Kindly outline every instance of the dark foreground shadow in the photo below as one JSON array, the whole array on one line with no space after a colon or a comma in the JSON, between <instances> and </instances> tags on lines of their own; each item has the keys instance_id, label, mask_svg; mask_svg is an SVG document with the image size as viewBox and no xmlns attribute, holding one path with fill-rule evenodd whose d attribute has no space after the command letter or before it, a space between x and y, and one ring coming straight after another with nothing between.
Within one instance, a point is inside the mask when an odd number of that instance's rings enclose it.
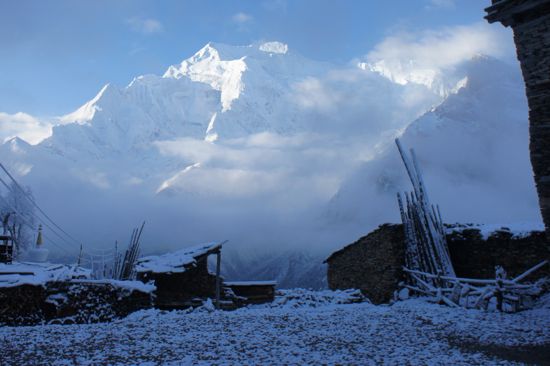
<instances>
[{"instance_id":1,"label":"dark foreground shadow","mask_svg":"<svg viewBox=\"0 0 550 366\"><path fill-rule=\"evenodd\" d=\"M550 366L550 343L540 345L518 346L486 345L481 344L471 341L454 338L448 338L449 344L453 347L459 348L461 351L475 353L482 353L487 356L502 360L524 363L530 365L537 365Z\"/></svg>"}]
</instances>

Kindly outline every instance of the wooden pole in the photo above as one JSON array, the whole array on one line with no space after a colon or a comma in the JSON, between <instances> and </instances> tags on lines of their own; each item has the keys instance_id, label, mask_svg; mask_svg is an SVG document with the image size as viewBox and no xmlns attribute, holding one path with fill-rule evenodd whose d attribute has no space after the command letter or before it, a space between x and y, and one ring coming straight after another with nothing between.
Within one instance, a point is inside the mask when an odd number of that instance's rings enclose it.
<instances>
[{"instance_id":1,"label":"wooden pole","mask_svg":"<svg viewBox=\"0 0 550 366\"><path fill-rule=\"evenodd\" d=\"M521 281L526 277L532 273L545 265L549 263L549 261L547 260L542 261L542 262L528 270L522 274L518 276L512 280L515 283Z\"/></svg>"},{"instance_id":2,"label":"wooden pole","mask_svg":"<svg viewBox=\"0 0 550 366\"><path fill-rule=\"evenodd\" d=\"M220 310L220 278L221 258L221 250L218 250L217 254L216 252L217 257L216 270L216 308Z\"/></svg>"}]
</instances>

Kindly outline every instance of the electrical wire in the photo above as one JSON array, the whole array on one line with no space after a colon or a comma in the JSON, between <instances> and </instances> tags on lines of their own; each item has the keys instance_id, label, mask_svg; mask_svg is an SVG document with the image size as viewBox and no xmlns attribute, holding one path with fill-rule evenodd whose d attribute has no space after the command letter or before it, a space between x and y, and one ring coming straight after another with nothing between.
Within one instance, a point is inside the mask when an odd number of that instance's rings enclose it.
<instances>
[{"instance_id":1,"label":"electrical wire","mask_svg":"<svg viewBox=\"0 0 550 366\"><path fill-rule=\"evenodd\" d=\"M38 205L32 197L26 192L9 172L2 163L0 163L0 167L8 176L19 189L28 200L40 211L48 220L53 225L63 233L69 238L75 242L78 243L82 241L80 241L69 234L52 220Z\"/></svg>"}]
</instances>

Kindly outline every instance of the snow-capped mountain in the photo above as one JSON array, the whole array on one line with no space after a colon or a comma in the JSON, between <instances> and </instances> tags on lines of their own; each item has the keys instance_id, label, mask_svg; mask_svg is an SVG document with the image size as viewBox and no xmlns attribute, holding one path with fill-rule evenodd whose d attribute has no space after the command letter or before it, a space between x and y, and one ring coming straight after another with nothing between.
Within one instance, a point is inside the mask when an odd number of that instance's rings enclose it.
<instances>
[{"instance_id":1,"label":"snow-capped mountain","mask_svg":"<svg viewBox=\"0 0 550 366\"><path fill-rule=\"evenodd\" d=\"M96 96L73 112L58 118L50 136L34 146L16 137L0 145L1 159L25 185L29 185L43 208L84 242L94 246L110 247L115 239L124 240L132 227L145 218L144 250L158 252L218 239L228 239L237 252L241 246L277 250L269 259L235 259L227 264L259 278L276 277L282 284L321 287L322 259L333 250L381 223L399 220L394 193L407 188L406 177L391 142L402 133L404 144L417 150L433 200L440 203L446 219L484 222L539 219L527 151L527 108L519 69L485 57L476 57L447 70L415 69L413 61L405 68L395 66L392 60L374 65L334 65L305 58L277 41L240 47L211 43L180 63L167 68L163 75L138 76L125 87L106 85ZM77 246L69 248L63 245L63 255L76 255ZM227 268L233 278L243 278L238 271Z\"/></svg>"},{"instance_id":2,"label":"snow-capped mountain","mask_svg":"<svg viewBox=\"0 0 550 366\"><path fill-rule=\"evenodd\" d=\"M256 170L244 169L240 161L232 163L230 168L218 162L236 154L239 160L246 159L242 150L258 152L255 162L246 165L258 165L266 161L257 150L268 147L268 161L276 147L287 152L288 145L301 145L306 155L315 147L306 144L339 145L343 148L348 138L363 139L362 143L373 146L394 133L410 120L441 100L439 96L420 84L399 85L375 72L352 68L344 68L311 60L289 50L287 45L276 41L245 46L233 46L209 43L194 55L167 69L163 76L149 75L136 77L126 88L108 84L92 99L73 112L59 118L51 136L29 150L27 154L16 153L12 148L9 161L25 166L24 175L30 180L41 181L39 166L70 165L70 169L62 168L62 175L101 187L141 186L151 194L183 192L187 194L216 195L223 185L206 183L204 178L219 175L218 180L233 180L235 185L245 187L267 179L263 186L271 187L273 177L258 177ZM222 194L234 194L235 190L230 189ZM250 187L248 191L264 191ZM390 114L386 104L392 105ZM290 139L301 135L295 142Z\"/></svg>"},{"instance_id":3,"label":"snow-capped mountain","mask_svg":"<svg viewBox=\"0 0 550 366\"><path fill-rule=\"evenodd\" d=\"M288 95L292 84L307 77L318 76L328 71L329 65L310 60L288 51L288 46L278 42L270 42L239 47L209 43L192 57L177 65L170 66L162 78L182 79L187 78L194 81L210 85L212 89L219 91L221 107L210 121L206 133L206 139L215 140L219 137L240 137L259 132L270 131L281 133L289 133L301 130L301 121L296 118L297 111L284 107L289 105Z\"/></svg>"},{"instance_id":4,"label":"snow-capped mountain","mask_svg":"<svg viewBox=\"0 0 550 366\"><path fill-rule=\"evenodd\" d=\"M149 75L137 77L124 89L108 84L92 99L74 112L60 118L62 125L55 127L51 137L41 144L64 156L73 156L85 153L89 155L103 158L127 152L135 153L148 148L151 142L184 137L213 141L219 138L235 138L266 131L288 133L301 130L301 121L296 117L297 111L287 107L290 85L306 77L318 75L328 70L327 65L306 59L287 50L287 46L276 42L241 47L209 43L195 54L178 65L170 66L163 76Z\"/></svg>"}]
</instances>

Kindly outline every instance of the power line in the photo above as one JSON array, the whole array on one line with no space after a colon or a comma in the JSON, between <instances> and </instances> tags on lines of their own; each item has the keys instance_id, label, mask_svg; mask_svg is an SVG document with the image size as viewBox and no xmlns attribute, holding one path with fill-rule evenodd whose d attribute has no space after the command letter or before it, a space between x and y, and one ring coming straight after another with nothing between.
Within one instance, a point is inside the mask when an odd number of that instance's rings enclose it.
<instances>
[{"instance_id":1,"label":"power line","mask_svg":"<svg viewBox=\"0 0 550 366\"><path fill-rule=\"evenodd\" d=\"M54 245L66 253L73 250L73 246L80 241L68 233L57 224L41 209L33 198L21 186L9 172L1 162L0 167L8 176L14 184L28 201L55 227L50 226L46 221L34 213L29 213L30 216L45 226L54 234L68 245L70 250L67 250L67 247L58 243L50 238L44 233L43 234L46 239ZM95 253L84 251L81 252L91 258L101 258L103 262L105 262L105 258L113 256L116 252L112 249L101 249L97 248ZM21 213L0 195L0 197L18 216L22 218L24 223L33 231L37 229L28 221L31 220ZM13 187L10 187L0 176L0 182L5 186L7 190L13 194L16 194ZM59 234L54 227L58 229L61 233L65 234L66 238ZM66 239L68 238L75 242L72 242Z\"/></svg>"},{"instance_id":2,"label":"power line","mask_svg":"<svg viewBox=\"0 0 550 366\"><path fill-rule=\"evenodd\" d=\"M56 231L53 227L49 225L46 221L35 214L31 214L33 217L35 219L41 223L46 227L51 230L51 232L57 236L57 237L65 242L72 248L75 243L72 242L68 240ZM16 194L13 189L14 188L10 187L0 176L0 181L11 193ZM20 186L18 186L22 191L25 195L25 196L34 206L38 207L29 197L22 189ZM13 207L12 205L12 209L15 211L18 211ZM45 215L41 209L40 211ZM16 212L20 215L22 214L18 212ZM14 181L16 185L18 183ZM60 227L57 224L56 227Z\"/></svg>"},{"instance_id":3,"label":"power line","mask_svg":"<svg viewBox=\"0 0 550 366\"><path fill-rule=\"evenodd\" d=\"M70 246L72 247L74 243L72 243L58 233L55 229L42 219L35 214L31 215L38 221L51 230L51 232L57 236L59 238L64 241ZM13 194L13 191L5 182L2 178L0 178L0 182L2 182ZM22 216L14 207L10 205L12 209Z\"/></svg>"},{"instance_id":4,"label":"power line","mask_svg":"<svg viewBox=\"0 0 550 366\"><path fill-rule=\"evenodd\" d=\"M23 194L46 218L58 229L62 232L69 238L77 243L81 242L69 234L53 221L38 205L34 200L19 184L15 179L4 166L1 162L0 167L10 178Z\"/></svg>"},{"instance_id":5,"label":"power line","mask_svg":"<svg viewBox=\"0 0 550 366\"><path fill-rule=\"evenodd\" d=\"M15 213L21 218L23 224L24 224L33 231L34 231L38 228L30 222L30 218L23 214L3 197L0 194L0 197L5 204ZM30 214L33 218L43 224L51 230L55 234L62 239L66 241L66 239L61 236L42 219L34 214ZM63 246L47 236L43 233L44 237L55 246L61 249L67 253L69 252L66 247ZM13 193L11 189L4 180L0 177L0 182L5 186L6 186L9 191ZM69 244L72 250L72 244Z\"/></svg>"},{"instance_id":6,"label":"power line","mask_svg":"<svg viewBox=\"0 0 550 366\"><path fill-rule=\"evenodd\" d=\"M0 195L0 197L5 204L20 218L22 223L33 231L35 231L36 227L30 222L28 221L31 220L21 213ZM63 246L47 236L44 232L43 234L44 238L48 240L48 242L50 242L55 246L63 250L63 251L68 252L67 248ZM37 219L36 216L32 216L36 219Z\"/></svg>"}]
</instances>

